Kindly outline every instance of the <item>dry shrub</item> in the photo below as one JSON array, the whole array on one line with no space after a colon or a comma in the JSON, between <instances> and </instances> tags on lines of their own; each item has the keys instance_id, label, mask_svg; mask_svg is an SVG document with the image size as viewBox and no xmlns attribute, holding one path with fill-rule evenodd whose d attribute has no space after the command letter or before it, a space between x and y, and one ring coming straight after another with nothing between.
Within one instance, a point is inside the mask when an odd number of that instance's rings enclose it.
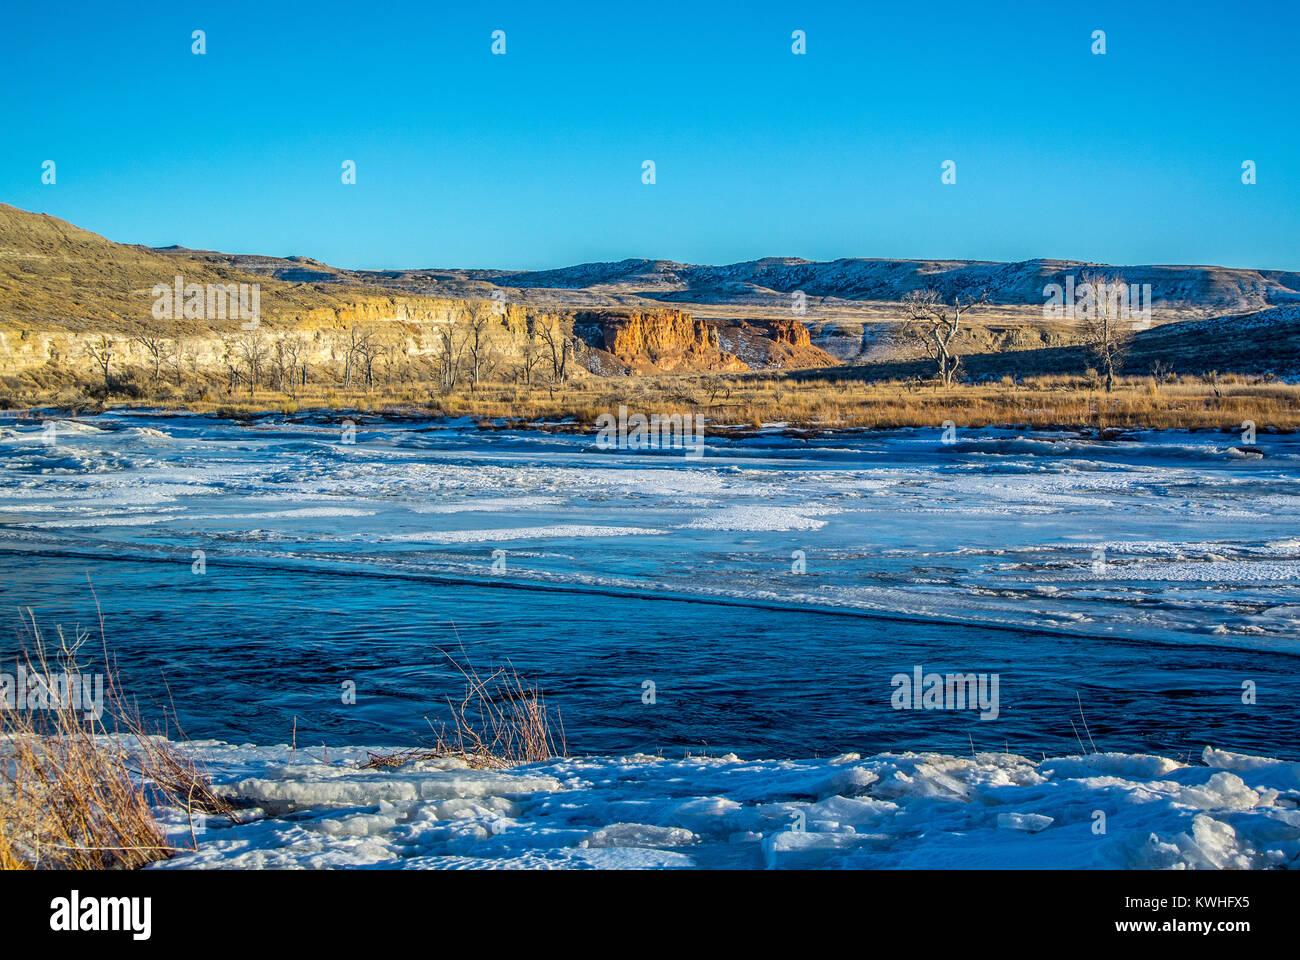
<instances>
[{"instance_id":1,"label":"dry shrub","mask_svg":"<svg viewBox=\"0 0 1300 960\"><path fill-rule=\"evenodd\" d=\"M433 747L411 748L384 754L371 753L361 767L371 769L394 768L415 760L456 758L476 769L502 768L522 763L544 761L568 755L562 719L558 708L553 720L542 690L535 682L526 682L508 660L485 676L480 675L461 645L459 658L442 650L446 658L464 679L465 689L460 699L447 698L450 721L429 722L435 736Z\"/></svg>"},{"instance_id":2,"label":"dry shrub","mask_svg":"<svg viewBox=\"0 0 1300 960\"><path fill-rule=\"evenodd\" d=\"M193 758L179 745L147 733L136 709L125 705L116 684L112 666L105 655L102 712L97 716L68 695L67 676L83 676L78 656L89 635L80 631L70 641L59 627L56 644L49 648L29 610L18 664L46 690L54 692L43 709L0 709L0 869L134 869L176 852L153 809L157 803L188 811L193 844L193 812L223 813L229 808L212 794L210 783Z\"/></svg>"}]
</instances>

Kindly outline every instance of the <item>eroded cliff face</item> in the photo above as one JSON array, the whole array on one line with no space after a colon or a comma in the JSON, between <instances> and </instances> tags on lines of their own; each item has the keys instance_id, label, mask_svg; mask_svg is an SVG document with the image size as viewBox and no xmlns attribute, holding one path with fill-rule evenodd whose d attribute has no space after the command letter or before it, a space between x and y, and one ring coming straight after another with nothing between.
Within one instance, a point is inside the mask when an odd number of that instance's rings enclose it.
<instances>
[{"instance_id":1,"label":"eroded cliff face","mask_svg":"<svg viewBox=\"0 0 1300 960\"><path fill-rule=\"evenodd\" d=\"M779 317L766 319L740 320L721 329L721 347L755 368L769 368L788 369L833 366L840 361L811 343L810 332L801 321L793 317Z\"/></svg>"},{"instance_id":2,"label":"eroded cliff face","mask_svg":"<svg viewBox=\"0 0 1300 960\"><path fill-rule=\"evenodd\" d=\"M634 311L623 313L603 311L580 311L575 316L575 329L593 331L599 336L599 343L592 344L606 351L627 369L638 372L660 371L669 372L692 370L721 371L738 371L750 369L743 361L722 349L717 330L706 322L679 310L665 309L654 311Z\"/></svg>"},{"instance_id":3,"label":"eroded cliff face","mask_svg":"<svg viewBox=\"0 0 1300 960\"><path fill-rule=\"evenodd\" d=\"M792 318L770 320L766 323L768 334L775 342L788 344L793 347L810 347L811 343L809 331L801 322Z\"/></svg>"},{"instance_id":4,"label":"eroded cliff face","mask_svg":"<svg viewBox=\"0 0 1300 960\"><path fill-rule=\"evenodd\" d=\"M284 380L284 371L296 369L315 384L354 384L358 365L387 385L447 380L445 371L469 362L485 376L512 377L542 369L536 357L548 355L557 332L570 349L566 373L621 374L625 373L745 371L752 366L816 365L832 359L808 345L808 332L795 320L760 326L701 320L676 307L569 307L550 300L526 299L480 280L469 295L389 287L368 274L331 272L312 262L276 261L175 248L162 250L119 244L57 219L0 204L0 392L83 388L110 378L120 385L170 382L185 389ZM450 366L443 362L448 350L458 358ZM581 344L566 340L571 329Z\"/></svg>"},{"instance_id":5,"label":"eroded cliff face","mask_svg":"<svg viewBox=\"0 0 1300 960\"><path fill-rule=\"evenodd\" d=\"M153 361L149 350L141 338L164 338L186 371L224 368L242 338L248 335L238 318L211 324L154 321L148 316L127 322L97 324L86 330L39 328L32 324L0 324L0 373L17 374L51 363L65 369L87 370L95 367L90 348L104 336L112 340L113 365L149 367ZM304 308L291 304L266 303L255 332L266 351L272 351L278 338L290 336L300 342L301 361L316 366L329 366L342 361L354 326L374 331L403 354L415 357L434 355L440 351L436 328L462 316L462 301L393 297L360 297L330 307ZM505 343L512 326L523 321L511 312L502 318L495 335Z\"/></svg>"}]
</instances>

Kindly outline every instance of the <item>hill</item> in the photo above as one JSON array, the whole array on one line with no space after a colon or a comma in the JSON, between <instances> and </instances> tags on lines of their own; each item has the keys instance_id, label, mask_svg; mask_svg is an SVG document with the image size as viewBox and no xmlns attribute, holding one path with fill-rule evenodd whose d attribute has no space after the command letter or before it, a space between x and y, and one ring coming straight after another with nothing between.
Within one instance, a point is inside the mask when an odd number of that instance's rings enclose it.
<instances>
[{"instance_id":1,"label":"hill","mask_svg":"<svg viewBox=\"0 0 1300 960\"><path fill-rule=\"evenodd\" d=\"M98 337L112 337L117 365L162 374L145 340L164 338L178 387L184 366L201 382L258 383L288 337L293 342L301 377L350 387L357 362L364 362L366 380L410 385L458 378L440 367L451 349L457 365L466 362L466 343L444 335L491 311L474 367L486 362L498 379L531 382L535 368L566 376L807 370L809 375L878 380L924 376L927 365L899 354L891 334L902 317L898 301L910 292L931 287L945 296L983 290L990 303L971 315L960 344L965 377L1079 374L1089 363L1077 323L1043 319L1044 286L1093 269L1151 287L1154 327L1136 335L1127 369L1143 374L1156 369L1197 376L1207 371L1287 375L1300 372L1300 274L1288 271L1165 265L1109 266L1053 259L1018 262L853 259L819 262L781 256L714 267L640 258L539 271L492 269L349 270L303 256L279 257L121 244L58 219L0 204L0 376L11 391L51 388L93 372L89 347ZM170 284L177 275L190 285L259 285L263 328L246 337L238 316L156 318L151 311L155 284ZM566 345L547 352L547 331L559 332ZM800 293L807 312L791 309Z\"/></svg>"}]
</instances>

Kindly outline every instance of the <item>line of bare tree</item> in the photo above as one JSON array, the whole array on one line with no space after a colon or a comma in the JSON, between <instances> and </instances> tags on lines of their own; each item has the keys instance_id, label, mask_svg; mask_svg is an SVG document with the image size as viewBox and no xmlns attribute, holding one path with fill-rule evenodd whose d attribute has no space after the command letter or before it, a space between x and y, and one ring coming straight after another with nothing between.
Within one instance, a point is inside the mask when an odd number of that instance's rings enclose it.
<instances>
[{"instance_id":1,"label":"line of bare tree","mask_svg":"<svg viewBox=\"0 0 1300 960\"><path fill-rule=\"evenodd\" d=\"M276 330L267 324L218 336L220 347L208 357L217 361L228 394L245 391L253 398L259 389L269 388L296 398L310 380L348 390L429 383L436 392L449 393L463 387L475 392L486 382L514 382L530 388L540 383L551 389L571 378L576 362L584 358L586 347L575 334L571 313L540 311L486 301L456 303L444 320L352 322L334 334ZM84 353L99 368L107 393L121 386L118 379L129 365L140 369L156 390L169 377L180 388L187 377L201 381L201 344L187 352L185 341L160 335L150 330L139 330L119 336L104 334L84 344Z\"/></svg>"}]
</instances>

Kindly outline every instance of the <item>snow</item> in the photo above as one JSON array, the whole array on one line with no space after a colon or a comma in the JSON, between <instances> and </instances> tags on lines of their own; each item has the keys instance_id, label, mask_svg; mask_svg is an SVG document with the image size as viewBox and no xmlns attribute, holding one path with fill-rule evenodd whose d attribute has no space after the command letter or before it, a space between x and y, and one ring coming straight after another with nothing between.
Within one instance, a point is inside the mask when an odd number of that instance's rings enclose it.
<instances>
[{"instance_id":1,"label":"snow","mask_svg":"<svg viewBox=\"0 0 1300 960\"><path fill-rule=\"evenodd\" d=\"M698 517L687 524L688 528L725 531L794 531L817 530L825 526L826 521L814 519L815 515L839 512L832 509L813 505L793 507L755 506L733 506Z\"/></svg>"},{"instance_id":2,"label":"snow","mask_svg":"<svg viewBox=\"0 0 1300 960\"><path fill-rule=\"evenodd\" d=\"M198 847L156 867L647 868L842 868L1021 867L1167 869L1296 867L1300 862L1300 764L1206 747L1198 764L1150 755L1103 753L1039 760L1001 752L962 757L930 753L890 753L805 760L744 760L734 755L674 759L652 756L568 758L492 771L468 769L456 759L427 760L375 771L356 766L372 747L306 751L206 741L196 744L220 793L238 806L237 823L209 816L198 834ZM179 811L168 812L178 842L189 835Z\"/></svg>"},{"instance_id":3,"label":"snow","mask_svg":"<svg viewBox=\"0 0 1300 960\"><path fill-rule=\"evenodd\" d=\"M467 530L441 532L429 531L388 535L382 539L394 542L461 543L551 539L566 538L598 538L620 536L641 536L662 535L666 531L649 528L571 524L549 526Z\"/></svg>"}]
</instances>

